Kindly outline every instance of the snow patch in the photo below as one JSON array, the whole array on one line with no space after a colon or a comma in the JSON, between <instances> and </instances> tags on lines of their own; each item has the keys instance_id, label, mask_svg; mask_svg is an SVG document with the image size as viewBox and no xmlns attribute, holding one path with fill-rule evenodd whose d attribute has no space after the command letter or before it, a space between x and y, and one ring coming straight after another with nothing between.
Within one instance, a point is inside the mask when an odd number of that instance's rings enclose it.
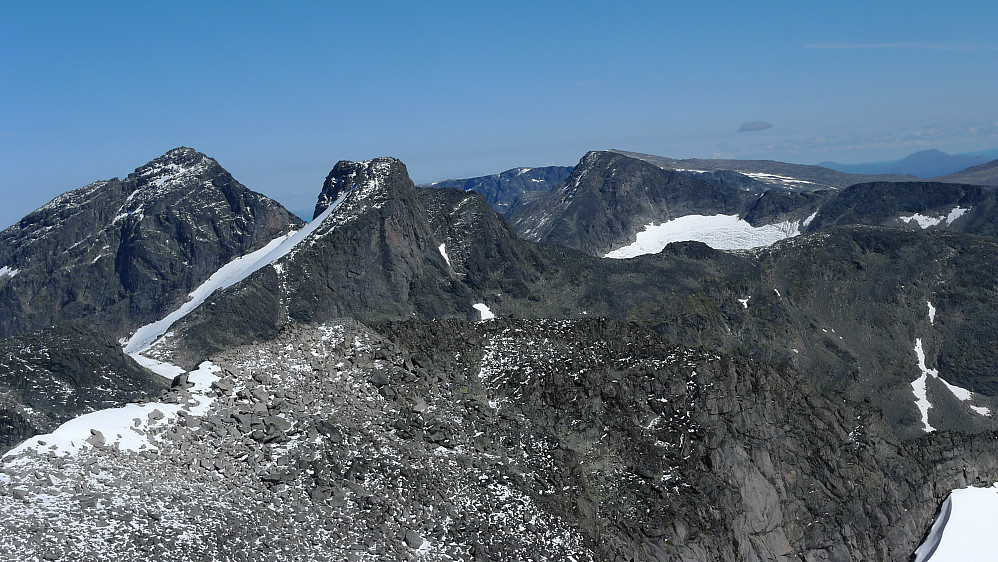
<instances>
[{"instance_id":1,"label":"snow patch","mask_svg":"<svg viewBox=\"0 0 998 562\"><path fill-rule=\"evenodd\" d=\"M987 417L990 416L991 412L989 408L981 406L974 406L972 404L969 408L979 415Z\"/></svg>"},{"instance_id":2,"label":"snow patch","mask_svg":"<svg viewBox=\"0 0 998 562\"><path fill-rule=\"evenodd\" d=\"M478 303L473 305L473 309L474 308L479 311L481 317L481 321L491 320L495 318L495 315L491 311L488 306L483 303Z\"/></svg>"},{"instance_id":3,"label":"snow patch","mask_svg":"<svg viewBox=\"0 0 998 562\"><path fill-rule=\"evenodd\" d=\"M930 324L934 324L934 321L936 310L935 308L930 301L927 301L928 309L928 315L930 320Z\"/></svg>"},{"instance_id":4,"label":"snow patch","mask_svg":"<svg viewBox=\"0 0 998 562\"><path fill-rule=\"evenodd\" d=\"M5 276L11 278L15 276L19 273L19 269L13 269L8 266L0 267L0 278Z\"/></svg>"},{"instance_id":5,"label":"snow patch","mask_svg":"<svg viewBox=\"0 0 998 562\"><path fill-rule=\"evenodd\" d=\"M969 208L956 207L950 211L945 220L947 226L963 215L971 209Z\"/></svg>"},{"instance_id":6,"label":"snow patch","mask_svg":"<svg viewBox=\"0 0 998 562\"><path fill-rule=\"evenodd\" d=\"M16 463L19 456L31 448L40 454L49 451L58 455L72 456L87 448L92 448L94 440L99 442L98 434L103 437L104 446L133 451L157 449L156 445L148 438L148 430L153 427L175 422L179 412L183 410L187 415L202 416L207 412L215 398L210 385L220 378L215 374L221 369L207 360L189 374L189 381L195 384L189 390L193 400L187 404L156 403L130 404L123 407L102 410L83 415L63 424L51 433L34 436L6 453L1 459L6 463Z\"/></svg>"},{"instance_id":7,"label":"snow patch","mask_svg":"<svg viewBox=\"0 0 998 562\"><path fill-rule=\"evenodd\" d=\"M815 211L815 212L808 216L802 223L802 227L807 227L816 217L819 211Z\"/></svg>"},{"instance_id":8,"label":"snow patch","mask_svg":"<svg viewBox=\"0 0 998 562\"><path fill-rule=\"evenodd\" d=\"M930 433L936 430L929 424L928 417L928 411L932 406L927 397L927 390L926 386L927 378L927 374L923 373L920 377L911 383L912 388L916 399L916 405L921 413L921 417L923 429L926 433Z\"/></svg>"},{"instance_id":9,"label":"snow patch","mask_svg":"<svg viewBox=\"0 0 998 562\"><path fill-rule=\"evenodd\" d=\"M737 299L743 306L746 309L748 309L748 303L751 298L751 296L750 296L743 299Z\"/></svg>"},{"instance_id":10,"label":"snow patch","mask_svg":"<svg viewBox=\"0 0 998 562\"><path fill-rule=\"evenodd\" d=\"M937 217L930 217L916 213L910 216L900 216L900 220L910 223L914 221L923 229L938 225L944 219Z\"/></svg>"},{"instance_id":11,"label":"snow patch","mask_svg":"<svg viewBox=\"0 0 998 562\"><path fill-rule=\"evenodd\" d=\"M739 173L757 180L769 183L784 184L814 184L814 182L776 174L769 173L738 171Z\"/></svg>"},{"instance_id":12,"label":"snow patch","mask_svg":"<svg viewBox=\"0 0 998 562\"><path fill-rule=\"evenodd\" d=\"M441 243L438 249L450 269L452 266L449 257L446 251L446 243Z\"/></svg>"},{"instance_id":13,"label":"snow patch","mask_svg":"<svg viewBox=\"0 0 998 562\"><path fill-rule=\"evenodd\" d=\"M994 532L993 516L998 510L998 491L995 487L987 488L970 487L962 489L953 490L944 502L924 542L915 551L915 562L949 562L990 559L998 549L998 533Z\"/></svg>"},{"instance_id":14,"label":"snow patch","mask_svg":"<svg viewBox=\"0 0 998 562\"><path fill-rule=\"evenodd\" d=\"M645 226L644 230L636 235L635 242L607 253L604 257L618 259L631 258L639 255L658 253L670 242L689 241L701 241L718 250L747 249L770 245L780 240L799 235L799 221L789 221L756 227L741 219L736 215L718 215L713 216L695 215L688 215L659 224L652 223Z\"/></svg>"}]
</instances>

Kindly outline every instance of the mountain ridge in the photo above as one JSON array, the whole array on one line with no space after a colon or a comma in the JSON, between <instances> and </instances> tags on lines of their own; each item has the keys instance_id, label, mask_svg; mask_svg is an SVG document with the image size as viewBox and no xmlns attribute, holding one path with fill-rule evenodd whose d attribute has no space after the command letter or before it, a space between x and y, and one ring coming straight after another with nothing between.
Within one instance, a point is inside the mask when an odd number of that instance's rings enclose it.
<instances>
[{"instance_id":1,"label":"mountain ridge","mask_svg":"<svg viewBox=\"0 0 998 562\"><path fill-rule=\"evenodd\" d=\"M0 552L32 557L204 558L230 551L251 559L263 549L278 560L384 556L458 558L618 559L739 560L897 559L910 556L950 488L998 480L998 452L994 447L998 387L989 353L998 343L997 243L986 215L995 190L975 186L910 182L861 184L835 189L795 189L795 178L770 169L768 179L667 169L620 153L593 151L545 199L591 221L576 239L583 246L681 213L735 213L745 221L797 221L802 234L749 250L721 251L700 242L671 242L657 252L618 261L563 245L521 239L483 193L416 187L397 158L337 163L322 184L311 224L173 324L144 354L184 368L156 404L168 411L135 423L145 448L119 446L122 436L89 434L77 453L61 457L45 444L28 446L0 464L0 508L14 515L0 540ZM171 186L169 162L143 167L131 181L153 190ZM96 209L105 220L136 221L147 206ZM83 534L107 542L107 550L87 550L58 537ZM21 279L20 262L11 262L0 285ZM26 419L1 415L15 433ZM117 345L100 344L126 360Z\"/></svg>"}]
</instances>

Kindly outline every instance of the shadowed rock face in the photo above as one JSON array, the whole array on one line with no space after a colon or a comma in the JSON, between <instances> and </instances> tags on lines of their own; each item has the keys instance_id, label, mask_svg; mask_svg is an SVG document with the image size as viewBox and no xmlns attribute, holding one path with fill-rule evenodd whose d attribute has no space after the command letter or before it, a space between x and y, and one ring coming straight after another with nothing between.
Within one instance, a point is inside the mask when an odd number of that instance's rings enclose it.
<instances>
[{"instance_id":1,"label":"shadowed rock face","mask_svg":"<svg viewBox=\"0 0 998 562\"><path fill-rule=\"evenodd\" d=\"M178 301L227 261L257 248L302 223L277 203L244 187L212 159L189 148L177 148L135 170L128 178L101 181L62 195L0 233L0 265L19 271L13 276L0 276L0 338L30 332L67 319L93 317L116 335L165 315Z\"/></svg>"},{"instance_id":2,"label":"shadowed rock face","mask_svg":"<svg viewBox=\"0 0 998 562\"><path fill-rule=\"evenodd\" d=\"M988 354L995 341L996 307L976 304L998 300L990 283L998 251L992 239L953 233L877 227L837 227L812 236L803 236L751 253L718 252L698 243L671 244L662 253L628 260L601 260L568 249L518 240L480 196L444 189L414 189L399 161L384 158L361 165L339 163L328 184L348 186L334 195L348 194L311 237L275 266L216 296L174 328L179 343L170 344L188 366L229 347L273 338L285 324L350 316L373 322L411 318L479 318L472 304L485 302L495 314L532 318L608 317L636 321L678 342L762 361L793 364L820 390L871 402L885 410L890 425L904 438L924 433L910 383L919 377L915 340L923 340L929 368L939 368L941 379L977 394L971 402L958 401L939 380L930 381L932 427L977 432L995 429L995 421L969 407L998 407ZM756 197L755 206L769 213L783 213L783 199L811 198L811 192ZM939 313L930 319L929 302Z\"/></svg>"},{"instance_id":3,"label":"shadowed rock face","mask_svg":"<svg viewBox=\"0 0 998 562\"><path fill-rule=\"evenodd\" d=\"M796 192L774 187L734 172L707 172L701 173L663 168L641 159L615 152L591 152L585 155L562 185L528 205L516 209L509 217L517 235L527 240L577 249L594 256L602 256L610 251L634 242L636 234L649 224L660 224L688 215L736 215L755 227L787 221L799 224L831 194L827 191ZM739 177L742 181L733 180L730 176Z\"/></svg>"}]
</instances>

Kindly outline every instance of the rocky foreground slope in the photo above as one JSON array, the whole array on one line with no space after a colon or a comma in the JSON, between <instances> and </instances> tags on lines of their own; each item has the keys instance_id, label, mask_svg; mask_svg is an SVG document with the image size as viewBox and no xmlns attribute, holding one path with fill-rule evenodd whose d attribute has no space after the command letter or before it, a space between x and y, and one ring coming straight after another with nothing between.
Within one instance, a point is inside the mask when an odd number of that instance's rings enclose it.
<instances>
[{"instance_id":1,"label":"rocky foreground slope","mask_svg":"<svg viewBox=\"0 0 998 562\"><path fill-rule=\"evenodd\" d=\"M24 560L216 559L249 560L756 560L905 559L921 539L935 508L950 488L998 479L998 462L990 435L935 434L908 442L897 441L876 408L822 397L792 370L678 347L637 326L611 321L496 320L482 323L408 321L371 329L351 321L288 328L267 344L230 349L176 382L159 407L151 403L137 419L122 419L119 433L84 431L75 445L54 449L42 444L8 453L0 470L0 553Z\"/></svg>"}]
</instances>

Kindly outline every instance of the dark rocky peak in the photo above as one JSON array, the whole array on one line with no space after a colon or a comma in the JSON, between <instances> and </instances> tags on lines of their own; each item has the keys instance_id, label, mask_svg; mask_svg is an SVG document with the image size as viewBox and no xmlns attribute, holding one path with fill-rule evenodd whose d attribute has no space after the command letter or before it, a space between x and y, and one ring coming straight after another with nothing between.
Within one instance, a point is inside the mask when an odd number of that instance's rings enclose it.
<instances>
[{"instance_id":1,"label":"dark rocky peak","mask_svg":"<svg viewBox=\"0 0 998 562\"><path fill-rule=\"evenodd\" d=\"M302 222L274 201L241 185L212 158L189 148L177 148L136 169L123 180L113 179L96 182L58 197L0 233L0 266L18 273L0 278L0 337L30 332L61 321L99 314L111 333L156 319L228 261L264 245Z\"/></svg>"},{"instance_id":2,"label":"dark rocky peak","mask_svg":"<svg viewBox=\"0 0 998 562\"><path fill-rule=\"evenodd\" d=\"M370 206L399 195L412 195L415 188L403 163L396 158L382 157L371 160L359 162L339 161L326 177L313 214L313 219L318 217L331 206L342 199L345 204L349 198L348 207L359 212L361 205Z\"/></svg>"},{"instance_id":3,"label":"dark rocky peak","mask_svg":"<svg viewBox=\"0 0 998 562\"><path fill-rule=\"evenodd\" d=\"M561 186L531 205L525 207L510 218L517 235L527 240L561 245L595 255L602 255L611 250L634 241L635 234L650 222L660 223L691 214L709 215L724 214L738 214L743 210L746 197L755 198L754 194L701 178L696 175L665 169L643 160L619 153L606 151L593 151L586 154Z\"/></svg>"},{"instance_id":4,"label":"dark rocky peak","mask_svg":"<svg viewBox=\"0 0 998 562\"><path fill-rule=\"evenodd\" d=\"M161 156L138 168L128 178L136 178L161 179L192 171L206 168L211 165L218 166L217 161L194 149L186 147L178 147L167 152Z\"/></svg>"}]
</instances>

